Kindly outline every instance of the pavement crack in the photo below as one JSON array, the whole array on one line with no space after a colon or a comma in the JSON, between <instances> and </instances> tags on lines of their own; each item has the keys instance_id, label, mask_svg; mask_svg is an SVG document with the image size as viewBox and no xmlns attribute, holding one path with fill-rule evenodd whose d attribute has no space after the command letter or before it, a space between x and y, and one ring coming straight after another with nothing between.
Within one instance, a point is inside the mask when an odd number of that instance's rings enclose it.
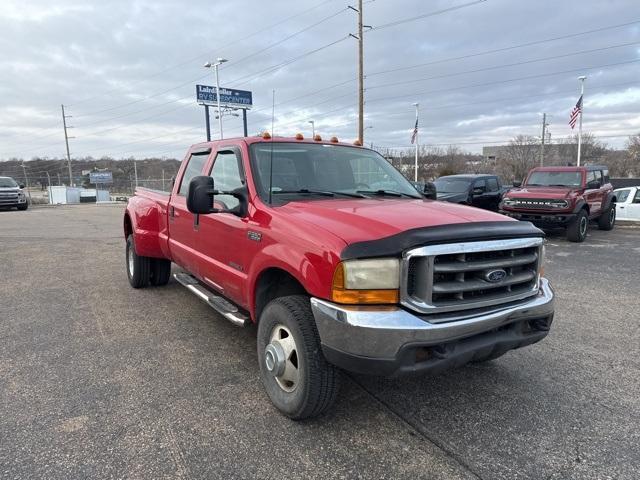
<instances>
[{"instance_id":1,"label":"pavement crack","mask_svg":"<svg viewBox=\"0 0 640 480\"><path fill-rule=\"evenodd\" d=\"M369 390L355 378L352 374L347 374L354 384L367 394L386 411L399 420L408 428L409 432L420 437L434 445L448 458L454 461L475 478L479 480L484 480L482 476L471 467L461 456L449 449L442 443L428 435L421 424L412 420L407 418L397 411L387 402L377 396L373 392Z\"/></svg>"}]
</instances>

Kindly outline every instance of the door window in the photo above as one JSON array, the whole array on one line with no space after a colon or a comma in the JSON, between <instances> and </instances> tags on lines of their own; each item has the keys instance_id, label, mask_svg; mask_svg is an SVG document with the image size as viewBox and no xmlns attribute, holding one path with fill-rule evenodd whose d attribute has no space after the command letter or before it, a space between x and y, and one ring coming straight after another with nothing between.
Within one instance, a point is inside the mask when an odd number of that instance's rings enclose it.
<instances>
[{"instance_id":1,"label":"door window","mask_svg":"<svg viewBox=\"0 0 640 480\"><path fill-rule=\"evenodd\" d=\"M595 177L595 180L599 181L602 186L603 183L602 172L598 170L593 172Z\"/></svg>"},{"instance_id":2,"label":"door window","mask_svg":"<svg viewBox=\"0 0 640 480\"><path fill-rule=\"evenodd\" d=\"M240 163L236 154L232 151L222 151L217 154L214 163L212 170L211 175L214 180L214 189L221 191L229 191L234 190L244 185L243 177L240 171ZM239 203L238 199L230 195L215 195L214 201L222 204L221 207L230 209L236 207Z\"/></svg>"},{"instance_id":3,"label":"door window","mask_svg":"<svg viewBox=\"0 0 640 480\"><path fill-rule=\"evenodd\" d=\"M632 203L636 204L640 204L640 189L637 189Z\"/></svg>"},{"instance_id":4,"label":"door window","mask_svg":"<svg viewBox=\"0 0 640 480\"><path fill-rule=\"evenodd\" d=\"M194 177L202 174L202 171L208 157L208 153L204 153L202 154L192 154L189 159L183 174L178 192L178 195L186 196L189 184Z\"/></svg>"},{"instance_id":5,"label":"door window","mask_svg":"<svg viewBox=\"0 0 640 480\"><path fill-rule=\"evenodd\" d=\"M487 191L487 187L486 183L484 179L480 180L478 180L474 183L473 188L476 189L482 189L483 193Z\"/></svg>"},{"instance_id":6,"label":"door window","mask_svg":"<svg viewBox=\"0 0 640 480\"><path fill-rule=\"evenodd\" d=\"M493 192L495 192L499 190L498 183L496 178L488 178L486 181L488 191Z\"/></svg>"},{"instance_id":7,"label":"door window","mask_svg":"<svg viewBox=\"0 0 640 480\"><path fill-rule=\"evenodd\" d=\"M628 198L631 191L630 189L626 189L624 190L620 190L616 192L617 198L617 203L622 203L626 202L627 198Z\"/></svg>"}]
</instances>

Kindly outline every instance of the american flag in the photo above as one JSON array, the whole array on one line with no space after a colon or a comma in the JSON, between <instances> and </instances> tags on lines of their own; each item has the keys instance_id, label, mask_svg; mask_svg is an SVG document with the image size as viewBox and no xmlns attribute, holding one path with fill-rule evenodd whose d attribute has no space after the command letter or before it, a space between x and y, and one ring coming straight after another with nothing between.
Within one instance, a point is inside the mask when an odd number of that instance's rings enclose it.
<instances>
[{"instance_id":1,"label":"american flag","mask_svg":"<svg viewBox=\"0 0 640 480\"><path fill-rule=\"evenodd\" d=\"M416 121L414 129L412 135L411 140L411 144L414 144L418 133L418 118L416 118Z\"/></svg>"},{"instance_id":2,"label":"american flag","mask_svg":"<svg viewBox=\"0 0 640 480\"><path fill-rule=\"evenodd\" d=\"M583 96L581 95L575 106L571 112L570 117L569 124L572 130L575 126L582 109Z\"/></svg>"}]
</instances>

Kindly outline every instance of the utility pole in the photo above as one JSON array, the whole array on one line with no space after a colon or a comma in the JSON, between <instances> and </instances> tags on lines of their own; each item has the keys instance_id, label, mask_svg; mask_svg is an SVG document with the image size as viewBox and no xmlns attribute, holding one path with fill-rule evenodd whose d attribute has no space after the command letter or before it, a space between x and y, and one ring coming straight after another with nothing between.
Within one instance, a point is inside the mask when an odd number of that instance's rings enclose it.
<instances>
[{"instance_id":1,"label":"utility pole","mask_svg":"<svg viewBox=\"0 0 640 480\"><path fill-rule=\"evenodd\" d=\"M545 138L546 128L548 125L546 122L546 113L543 113L542 130L541 140L540 161L541 168L544 164L544 156Z\"/></svg>"},{"instance_id":2,"label":"utility pole","mask_svg":"<svg viewBox=\"0 0 640 480\"><path fill-rule=\"evenodd\" d=\"M61 183L61 179L59 171L57 174L58 180L58 186L59 186L63 185Z\"/></svg>"},{"instance_id":3,"label":"utility pole","mask_svg":"<svg viewBox=\"0 0 640 480\"><path fill-rule=\"evenodd\" d=\"M357 35L351 34L349 35L357 40L358 40L358 139L362 145L364 141L364 72L363 49L363 28L373 28L367 25L363 25L363 0L358 0L358 7L347 6L358 14L357 31Z\"/></svg>"},{"instance_id":4,"label":"utility pole","mask_svg":"<svg viewBox=\"0 0 640 480\"><path fill-rule=\"evenodd\" d=\"M74 128L66 125L66 119L72 117L69 115L65 115L64 105L61 104L62 116L64 131L66 150L67 159L68 163L69 177L69 186L73 186L73 181L71 163L69 147L69 141L68 143L69 138L74 138L68 136L68 131L67 133L68 128Z\"/></svg>"},{"instance_id":5,"label":"utility pole","mask_svg":"<svg viewBox=\"0 0 640 480\"><path fill-rule=\"evenodd\" d=\"M414 133L415 147L414 175L414 182L418 182L418 166L419 144L419 139L418 135L419 125L419 103L414 103L416 116L416 120Z\"/></svg>"},{"instance_id":6,"label":"utility pole","mask_svg":"<svg viewBox=\"0 0 640 480\"><path fill-rule=\"evenodd\" d=\"M51 204L52 203L51 192L51 180L50 175L48 171L46 171L47 178L48 180L48 184L47 186L49 203Z\"/></svg>"},{"instance_id":7,"label":"utility pole","mask_svg":"<svg viewBox=\"0 0 640 480\"><path fill-rule=\"evenodd\" d=\"M315 124L314 120L311 120L307 122L310 123L312 127L312 138L315 138Z\"/></svg>"},{"instance_id":8,"label":"utility pole","mask_svg":"<svg viewBox=\"0 0 640 480\"><path fill-rule=\"evenodd\" d=\"M135 184L136 187L138 187L138 177L137 166L137 162L135 159L133 160L134 166Z\"/></svg>"},{"instance_id":9,"label":"utility pole","mask_svg":"<svg viewBox=\"0 0 640 480\"><path fill-rule=\"evenodd\" d=\"M165 171L166 170L162 169L162 191L166 190L165 189Z\"/></svg>"}]
</instances>

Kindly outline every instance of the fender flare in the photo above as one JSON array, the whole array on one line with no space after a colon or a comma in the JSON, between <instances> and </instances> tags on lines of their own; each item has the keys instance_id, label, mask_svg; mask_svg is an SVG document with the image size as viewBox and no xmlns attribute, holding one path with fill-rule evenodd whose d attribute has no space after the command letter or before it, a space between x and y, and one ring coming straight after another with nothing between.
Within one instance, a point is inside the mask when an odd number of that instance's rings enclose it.
<instances>
[{"instance_id":1,"label":"fender flare","mask_svg":"<svg viewBox=\"0 0 640 480\"><path fill-rule=\"evenodd\" d=\"M578 213L581 209L586 208L589 213L589 208L587 202L582 198L580 199L579 199L577 203L573 210L573 213Z\"/></svg>"},{"instance_id":2,"label":"fender flare","mask_svg":"<svg viewBox=\"0 0 640 480\"><path fill-rule=\"evenodd\" d=\"M613 191L609 191L603 203L602 211L607 210L611 205L615 196L615 194Z\"/></svg>"}]
</instances>

